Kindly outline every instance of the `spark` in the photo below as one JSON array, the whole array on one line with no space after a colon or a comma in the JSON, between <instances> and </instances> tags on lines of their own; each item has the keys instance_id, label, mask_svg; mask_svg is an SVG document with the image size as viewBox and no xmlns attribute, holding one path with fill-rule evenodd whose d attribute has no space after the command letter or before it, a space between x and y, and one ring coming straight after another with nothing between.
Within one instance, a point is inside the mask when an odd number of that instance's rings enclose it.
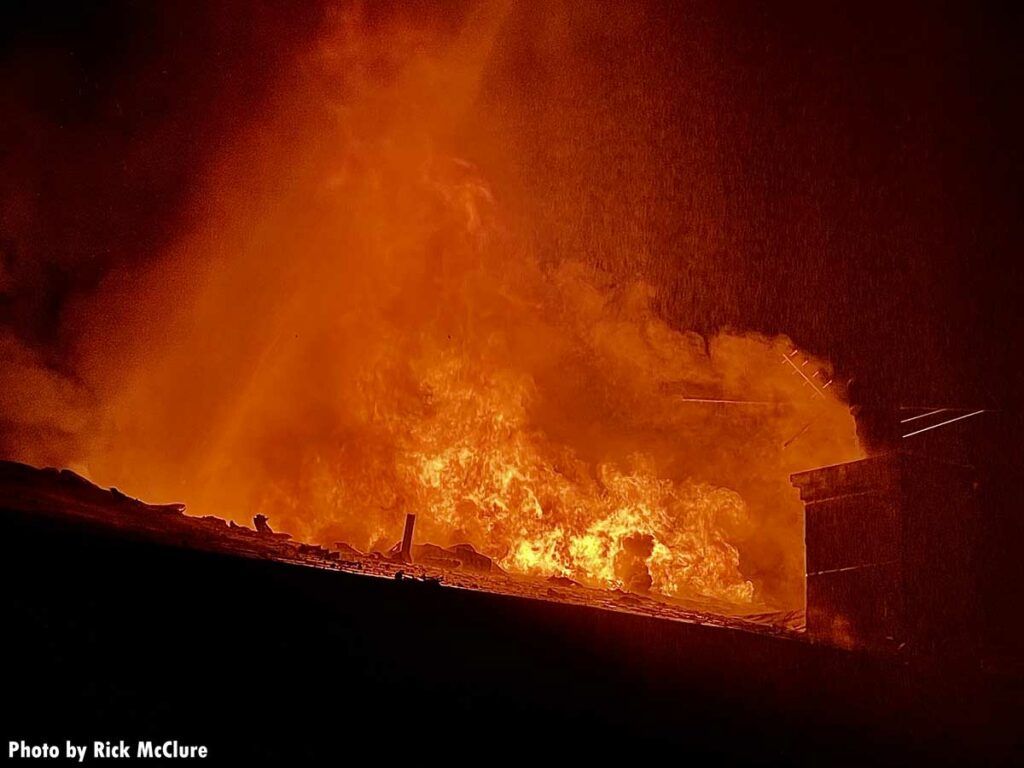
<instances>
[{"instance_id":1,"label":"spark","mask_svg":"<svg viewBox=\"0 0 1024 768\"><path fill-rule=\"evenodd\" d=\"M687 397L683 397L679 398L679 402L718 404L756 405L761 405L765 406L775 404L770 401L740 400L736 399L699 398Z\"/></svg>"},{"instance_id":2,"label":"spark","mask_svg":"<svg viewBox=\"0 0 1024 768\"><path fill-rule=\"evenodd\" d=\"M898 560L889 560L873 563L868 563L831 569L816 572L807 574L809 576L817 576L836 573L840 573L867 568L890 566L899 562Z\"/></svg>"},{"instance_id":3,"label":"spark","mask_svg":"<svg viewBox=\"0 0 1024 768\"><path fill-rule=\"evenodd\" d=\"M953 418L912 432L902 436L903 438L907 438L940 427L959 421L987 412L983 409L982 409Z\"/></svg>"},{"instance_id":4,"label":"spark","mask_svg":"<svg viewBox=\"0 0 1024 768\"><path fill-rule=\"evenodd\" d=\"M939 408L931 411L904 419L899 422L901 423L905 423L924 418L948 411L950 409L944 408Z\"/></svg>"},{"instance_id":5,"label":"spark","mask_svg":"<svg viewBox=\"0 0 1024 768\"><path fill-rule=\"evenodd\" d=\"M944 410L964 412L971 410L971 407L938 406L933 404L928 406L910 406L902 405L898 406L898 410L905 411L915 411ZM985 409L987 412L996 412L999 409Z\"/></svg>"},{"instance_id":6,"label":"spark","mask_svg":"<svg viewBox=\"0 0 1024 768\"><path fill-rule=\"evenodd\" d=\"M807 431L811 425L809 421L795 435L786 441L783 445L783 449L788 448L788 446Z\"/></svg>"}]
</instances>

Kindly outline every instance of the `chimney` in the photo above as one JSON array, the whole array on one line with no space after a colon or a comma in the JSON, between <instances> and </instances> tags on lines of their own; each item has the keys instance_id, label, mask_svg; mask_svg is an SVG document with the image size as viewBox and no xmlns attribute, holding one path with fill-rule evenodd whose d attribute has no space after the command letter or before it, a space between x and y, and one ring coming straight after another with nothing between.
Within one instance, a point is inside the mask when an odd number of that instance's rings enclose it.
<instances>
[{"instance_id":1,"label":"chimney","mask_svg":"<svg viewBox=\"0 0 1024 768\"><path fill-rule=\"evenodd\" d=\"M412 562L412 545L416 516L415 514L407 514L401 548L401 557L404 562Z\"/></svg>"},{"instance_id":2,"label":"chimney","mask_svg":"<svg viewBox=\"0 0 1024 768\"><path fill-rule=\"evenodd\" d=\"M906 644L912 652L930 655L960 655L973 653L977 640L976 530L978 517L972 471L968 468L904 453L895 453L795 474L791 477L805 505L807 633L813 639L851 648L892 648Z\"/></svg>"}]
</instances>

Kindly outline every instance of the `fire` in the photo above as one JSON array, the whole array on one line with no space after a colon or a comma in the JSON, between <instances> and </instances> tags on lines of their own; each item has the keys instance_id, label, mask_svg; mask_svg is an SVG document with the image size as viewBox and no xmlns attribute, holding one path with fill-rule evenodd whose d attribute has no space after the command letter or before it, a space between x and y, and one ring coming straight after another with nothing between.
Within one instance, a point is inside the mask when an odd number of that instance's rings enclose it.
<instances>
[{"instance_id":1,"label":"fire","mask_svg":"<svg viewBox=\"0 0 1024 768\"><path fill-rule=\"evenodd\" d=\"M476 359L454 354L425 369L421 381L430 406L428 415L398 426L401 444L397 474L407 492L438 534L467 540L500 559L501 565L510 571L536 575L564 575L595 586L649 588L666 595L701 593L734 600L750 600L754 587L739 574L739 554L722 533L719 516L744 517L746 512L742 499L732 491L689 481L678 483L657 476L653 461L641 454L629 456L621 467L611 462L588 464L566 446L555 444L530 423L529 405L540 396L532 379L513 371L487 371ZM647 542L640 556L628 553L629 541Z\"/></svg>"},{"instance_id":2,"label":"fire","mask_svg":"<svg viewBox=\"0 0 1024 768\"><path fill-rule=\"evenodd\" d=\"M701 454L724 450L740 457L765 450L766 436L782 457L784 440L806 420L834 424L839 431L819 434L830 448L851 442L849 413L838 399L821 397L779 362L791 353L790 341L724 336L712 341L710 356L695 336L673 329L650 308L650 288L636 281L615 287L607 274L578 262L543 264L505 234L493 192L469 163L431 156L412 178L392 167L412 208L400 218L421 222L425 230L395 251L361 312L331 319L339 355L350 352L350 340L361 335L359 358L346 364L347 394L337 404L347 425L335 435L338 446L303 446L309 463L286 475L269 468L268 481L287 480L275 493L260 493L259 509L318 541L344 537L365 548L385 550L392 544L405 511L416 511L424 538L445 544L470 543L513 573L568 577L590 585L680 596L706 595L736 603L755 599L755 585L742 571L739 544L756 524L741 493L717 481L723 462L744 482L765 469ZM387 212L375 225L385 232L398 225ZM688 399L680 391L715 395ZM787 481L784 469L773 478L777 485Z\"/></svg>"},{"instance_id":3,"label":"fire","mask_svg":"<svg viewBox=\"0 0 1024 768\"><path fill-rule=\"evenodd\" d=\"M801 507L787 479L790 472L859 457L854 424L837 385L817 395L784 363L794 348L789 339L726 331L707 339L679 328L655 310L658 289L637 275L613 273L578 253L537 246L513 188L492 183L470 153L458 152L501 14L473 15L457 33L381 29L345 15L274 107L282 116L263 122L211 174L198 198L192 230L147 272L112 276L94 298L68 314L76 329L75 404L61 418L77 444L57 457L97 481L152 500L185 501L192 513L229 516L241 522L265 513L277 528L325 545L343 539L364 550L386 549L398 540L406 512L418 514L417 538L444 545L469 543L514 574L569 577L585 584L667 595L798 605L803 593ZM483 130L469 142L496 167L518 163L517 153ZM45 436L21 458L55 460ZM565 230L586 228L583 212L564 221ZM829 366L811 358L806 372Z\"/></svg>"}]
</instances>

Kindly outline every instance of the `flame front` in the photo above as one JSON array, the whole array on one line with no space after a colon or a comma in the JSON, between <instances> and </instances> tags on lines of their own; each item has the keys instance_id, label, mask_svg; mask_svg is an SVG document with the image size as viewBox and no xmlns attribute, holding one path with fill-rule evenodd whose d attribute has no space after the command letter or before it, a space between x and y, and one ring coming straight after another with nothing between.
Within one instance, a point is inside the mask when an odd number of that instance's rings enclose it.
<instances>
[{"instance_id":1,"label":"flame front","mask_svg":"<svg viewBox=\"0 0 1024 768\"><path fill-rule=\"evenodd\" d=\"M658 477L652 459L640 452L622 457L622 462L585 460L569 445L550 438L530 414L544 395L533 374L521 368L506 319L529 312L538 343L557 342L561 355L601 374L593 332L570 299L555 305L556 294L572 297L586 294L585 271L578 267L549 275L536 268L518 271L502 280L482 253L462 278L476 296L485 284L490 312L470 313L461 302L444 299L437 323L420 325L422 344L410 359L397 364L411 372L416 397L379 399L372 419L396 445L395 481L403 506L420 512L427 531L445 541L470 541L514 572L538 575L565 575L596 586L617 587L640 584L648 571L655 590L671 595L694 592L742 600L751 598L753 586L739 575L737 550L724 539L718 516L744 516L744 504L736 493L692 481L676 482ZM624 549L626 540L647 538L640 569ZM479 220L474 208L466 223Z\"/></svg>"},{"instance_id":2,"label":"flame front","mask_svg":"<svg viewBox=\"0 0 1024 768\"><path fill-rule=\"evenodd\" d=\"M474 115L477 94L503 13L486 5L462 19L462 26L368 23L356 12L332 16L321 45L306 58L264 120L212 172L197 200L192 230L147 272L111 276L93 301L68 314L76 329L74 394L58 419L76 446L60 454L46 441L24 447L25 460L69 463L96 480L151 499L184 501L192 511L249 520L257 511L302 539L382 550L397 542L406 512L418 513L417 538L443 545L470 543L513 573L564 576L601 587L798 606L803 594L801 509L788 473L859 456L853 421L835 388L820 393L786 363L792 341L724 331L707 339L674 326L653 309L659 291L636 274L603 268L584 251L560 252L560 242L580 243L591 213L568 208L559 220L563 232L540 243L528 217L533 206L508 179L527 171L512 128L501 129L494 114ZM628 168L591 170L595 185L623 177ZM634 220L629 210L618 213L624 232ZM806 371L827 370L825 363L808 359Z\"/></svg>"},{"instance_id":3,"label":"flame front","mask_svg":"<svg viewBox=\"0 0 1024 768\"><path fill-rule=\"evenodd\" d=\"M358 311L333 316L329 324L344 366L345 391L335 406L343 412L334 447L306 444L304 464L282 477L281 467L264 467L263 476L288 480L274 494L260 494L260 511L317 540L345 538L364 548L384 550L393 544L405 512L417 512L421 538L443 544L470 543L511 572L541 576L561 575L595 586L746 602L754 598L755 584L742 573L738 544L756 527L741 494L715 481L733 472L741 483L772 467L743 465L773 441L777 460L786 435L807 419L830 425L802 447L821 452L851 443L849 414L837 399L816 397L783 362L790 349L788 340L720 335L707 350L699 337L673 329L650 308L650 289L636 280L615 285L607 274L574 261L543 265L507 234L487 185L467 162L430 157L413 177L383 161L375 171L391 168L407 209L396 210L372 198L380 193L393 205L392 184L359 193L379 232L423 227L366 277ZM714 393L694 403L679 392ZM273 438L250 434L244 442L262 444ZM775 485L787 481L784 469L772 478ZM306 303L291 319L300 326Z\"/></svg>"},{"instance_id":4,"label":"flame front","mask_svg":"<svg viewBox=\"0 0 1024 768\"><path fill-rule=\"evenodd\" d=\"M431 528L450 538L470 541L499 558L502 566L514 572L538 575L563 575L600 587L652 588L666 595L701 593L738 600L750 599L754 588L740 576L738 551L726 541L717 518L746 514L742 499L731 491L689 481L680 483L658 478L647 456L634 455L623 468L611 463L587 464L566 446L554 444L529 424L529 404L537 395L529 379L509 371L489 375L464 359L452 358L424 372L424 392L430 412L409 427L401 448L398 475L417 509L423 509ZM635 556L624 549L629 541L642 541L646 551Z\"/></svg>"}]
</instances>

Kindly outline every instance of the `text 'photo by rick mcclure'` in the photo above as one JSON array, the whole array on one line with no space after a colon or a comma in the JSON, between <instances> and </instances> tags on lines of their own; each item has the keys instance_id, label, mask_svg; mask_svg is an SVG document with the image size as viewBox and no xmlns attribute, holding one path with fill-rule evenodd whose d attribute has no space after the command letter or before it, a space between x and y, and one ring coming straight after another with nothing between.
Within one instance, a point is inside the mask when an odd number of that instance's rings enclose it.
<instances>
[{"instance_id":1,"label":"text 'photo by rick mcclure'","mask_svg":"<svg viewBox=\"0 0 1024 768\"><path fill-rule=\"evenodd\" d=\"M175 741L167 741L161 744L150 741L141 741L134 745L124 742L96 741L89 744L77 744L67 741L63 744L28 744L23 741L13 741L8 743L7 758L26 758L30 759L49 758L65 758L80 763L90 758L95 760L112 759L118 760L131 758L148 759L178 758L183 759L201 759L209 756L209 751L206 746L183 745Z\"/></svg>"}]
</instances>

